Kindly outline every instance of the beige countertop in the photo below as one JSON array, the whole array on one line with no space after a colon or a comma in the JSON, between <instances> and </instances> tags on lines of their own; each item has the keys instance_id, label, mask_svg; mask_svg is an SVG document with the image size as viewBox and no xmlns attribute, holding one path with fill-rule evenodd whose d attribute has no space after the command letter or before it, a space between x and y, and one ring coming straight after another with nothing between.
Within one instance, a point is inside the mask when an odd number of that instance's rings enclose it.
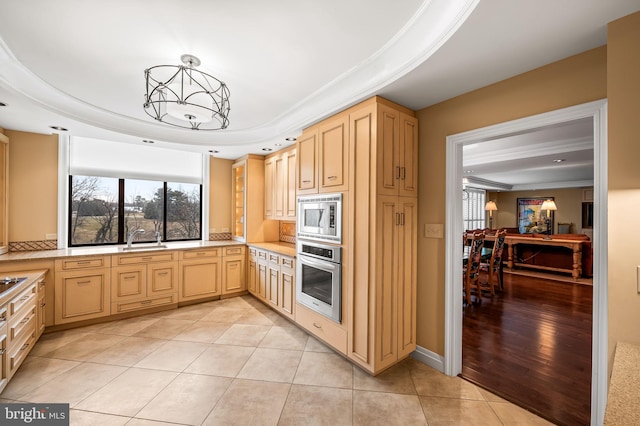
<instances>
[{"instance_id":1,"label":"beige countertop","mask_svg":"<svg viewBox=\"0 0 640 426\"><path fill-rule=\"evenodd\" d=\"M245 244L231 240L224 240L222 241L192 241L170 242L164 243L168 248L159 249L153 244L134 244L134 247L148 247L148 250L142 249L138 249L131 251L124 251L123 249L127 245L115 245L92 247L80 247L63 249L34 251L14 252L10 252L6 254L0 255L0 262L22 260L53 259L57 258L79 256L108 255L128 253L128 254L152 251L183 250L241 245Z\"/></svg>"},{"instance_id":2,"label":"beige countertop","mask_svg":"<svg viewBox=\"0 0 640 426\"><path fill-rule=\"evenodd\" d=\"M248 246L266 250L289 256L295 257L296 253L296 249L295 244L278 241L273 242L251 243L247 243Z\"/></svg>"}]
</instances>

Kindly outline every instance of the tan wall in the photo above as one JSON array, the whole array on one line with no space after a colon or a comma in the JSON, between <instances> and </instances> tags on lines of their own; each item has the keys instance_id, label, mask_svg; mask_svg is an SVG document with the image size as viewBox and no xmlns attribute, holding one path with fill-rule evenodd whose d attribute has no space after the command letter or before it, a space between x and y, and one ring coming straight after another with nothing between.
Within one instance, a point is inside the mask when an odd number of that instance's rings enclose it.
<instances>
[{"instance_id":1,"label":"tan wall","mask_svg":"<svg viewBox=\"0 0 640 426\"><path fill-rule=\"evenodd\" d=\"M609 150L608 248L609 316L609 362L617 341L640 343L640 295L637 290L637 274L636 269L640 263L638 252L638 239L633 225L636 220L636 213L640 207L640 168L638 164L640 157L640 12L608 24L608 63L607 74L609 115L608 126Z\"/></svg>"},{"instance_id":2,"label":"tan wall","mask_svg":"<svg viewBox=\"0 0 640 426\"><path fill-rule=\"evenodd\" d=\"M56 234L57 232L58 139L58 135L47 135L8 130L4 133L10 138L9 161L9 242L22 241L45 240L45 234Z\"/></svg>"},{"instance_id":3,"label":"tan wall","mask_svg":"<svg viewBox=\"0 0 640 426\"><path fill-rule=\"evenodd\" d=\"M214 233L221 233L226 227L230 233L231 225L231 213L232 165L234 161L210 157L210 200L209 223L209 232Z\"/></svg>"},{"instance_id":4,"label":"tan wall","mask_svg":"<svg viewBox=\"0 0 640 426\"><path fill-rule=\"evenodd\" d=\"M542 197L552 197L556 203L558 209L554 214L554 228L553 232L557 234L557 223L573 223L573 233L581 233L583 188L570 188L568 189L561 189L521 191L487 193L487 199L495 200L498 207L498 211L494 213L493 225L494 229L501 227L517 227L517 198Z\"/></svg>"},{"instance_id":5,"label":"tan wall","mask_svg":"<svg viewBox=\"0 0 640 426\"><path fill-rule=\"evenodd\" d=\"M425 223L446 223L445 209L446 203L445 196L446 136L536 114L605 98L607 94L606 61L606 47L600 47L460 96L417 112L420 123L419 174L419 229L423 229ZM444 239L432 239L420 238L418 242L418 275L417 344L440 355L444 355L445 269L445 252Z\"/></svg>"}]
</instances>

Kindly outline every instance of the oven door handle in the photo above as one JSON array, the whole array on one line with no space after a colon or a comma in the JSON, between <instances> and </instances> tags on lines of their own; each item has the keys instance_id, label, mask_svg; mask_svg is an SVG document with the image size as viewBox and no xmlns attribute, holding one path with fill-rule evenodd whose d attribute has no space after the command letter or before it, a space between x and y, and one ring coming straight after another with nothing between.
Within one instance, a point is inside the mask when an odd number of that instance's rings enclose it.
<instances>
[{"instance_id":1,"label":"oven door handle","mask_svg":"<svg viewBox=\"0 0 640 426\"><path fill-rule=\"evenodd\" d=\"M298 253L297 257L301 265L306 265L325 271L333 273L339 269L340 265L336 263L324 260L317 259L300 253Z\"/></svg>"}]
</instances>

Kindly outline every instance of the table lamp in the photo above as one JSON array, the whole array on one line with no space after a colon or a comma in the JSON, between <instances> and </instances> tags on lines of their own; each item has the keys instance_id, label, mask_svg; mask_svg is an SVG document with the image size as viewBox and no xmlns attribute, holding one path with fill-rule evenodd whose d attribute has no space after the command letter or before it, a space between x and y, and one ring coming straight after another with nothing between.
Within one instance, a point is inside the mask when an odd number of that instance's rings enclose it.
<instances>
[{"instance_id":1,"label":"table lamp","mask_svg":"<svg viewBox=\"0 0 640 426\"><path fill-rule=\"evenodd\" d=\"M495 202L490 200L491 201L487 201L485 205L485 211L489 211L489 216L490 227L488 228L492 229L492 212L498 210L497 206Z\"/></svg>"},{"instance_id":2,"label":"table lamp","mask_svg":"<svg viewBox=\"0 0 640 426\"><path fill-rule=\"evenodd\" d=\"M554 201L550 199L544 201L541 207L541 210L546 210L547 214L545 220L547 235L544 239L551 239L550 235L551 233L551 225L550 211L556 211L557 207Z\"/></svg>"}]
</instances>

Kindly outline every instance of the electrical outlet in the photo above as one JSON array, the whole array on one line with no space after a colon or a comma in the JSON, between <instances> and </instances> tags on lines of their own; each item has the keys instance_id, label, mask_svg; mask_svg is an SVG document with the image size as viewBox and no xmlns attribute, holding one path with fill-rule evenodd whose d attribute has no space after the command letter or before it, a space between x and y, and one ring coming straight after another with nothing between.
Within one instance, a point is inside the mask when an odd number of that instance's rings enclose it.
<instances>
[{"instance_id":1,"label":"electrical outlet","mask_svg":"<svg viewBox=\"0 0 640 426\"><path fill-rule=\"evenodd\" d=\"M216 228L210 228L209 231L209 233L216 233Z\"/></svg>"},{"instance_id":2,"label":"electrical outlet","mask_svg":"<svg viewBox=\"0 0 640 426\"><path fill-rule=\"evenodd\" d=\"M56 240L57 238L57 233L50 233L45 234L45 240Z\"/></svg>"},{"instance_id":3,"label":"electrical outlet","mask_svg":"<svg viewBox=\"0 0 640 426\"><path fill-rule=\"evenodd\" d=\"M424 231L424 237L427 238L443 238L443 224L425 224Z\"/></svg>"},{"instance_id":4,"label":"electrical outlet","mask_svg":"<svg viewBox=\"0 0 640 426\"><path fill-rule=\"evenodd\" d=\"M222 230L223 233L225 233L229 232L229 228L227 227L223 227Z\"/></svg>"}]
</instances>

